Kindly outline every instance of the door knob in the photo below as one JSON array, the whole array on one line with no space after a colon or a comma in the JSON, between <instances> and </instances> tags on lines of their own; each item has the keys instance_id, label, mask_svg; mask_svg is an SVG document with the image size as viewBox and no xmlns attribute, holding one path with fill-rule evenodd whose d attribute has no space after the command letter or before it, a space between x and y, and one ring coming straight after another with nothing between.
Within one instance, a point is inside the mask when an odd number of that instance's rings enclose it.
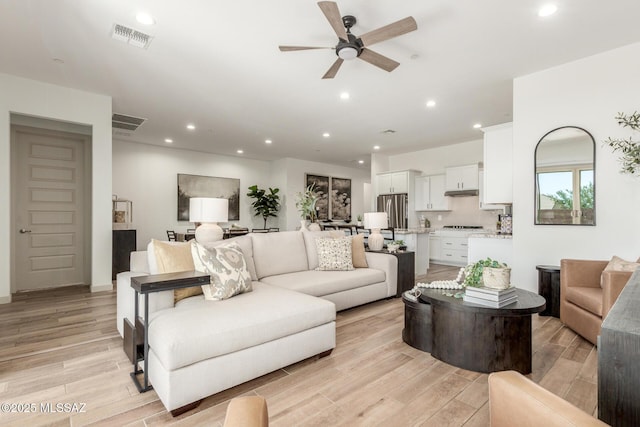
<instances>
[{"instance_id":1,"label":"door knob","mask_svg":"<svg viewBox=\"0 0 640 427\"><path fill-rule=\"evenodd\" d=\"M31 230L25 229L23 228L18 231L22 234L27 233L31 233Z\"/></svg>"}]
</instances>

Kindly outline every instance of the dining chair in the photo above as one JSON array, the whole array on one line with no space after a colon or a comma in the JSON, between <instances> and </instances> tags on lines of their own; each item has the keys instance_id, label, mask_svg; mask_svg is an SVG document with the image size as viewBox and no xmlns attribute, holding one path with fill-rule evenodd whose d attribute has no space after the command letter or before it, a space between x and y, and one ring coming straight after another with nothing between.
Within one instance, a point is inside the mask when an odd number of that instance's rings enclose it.
<instances>
[{"instance_id":1,"label":"dining chair","mask_svg":"<svg viewBox=\"0 0 640 427\"><path fill-rule=\"evenodd\" d=\"M175 231L173 230L167 230L167 236L169 241L177 241L177 236Z\"/></svg>"}]
</instances>

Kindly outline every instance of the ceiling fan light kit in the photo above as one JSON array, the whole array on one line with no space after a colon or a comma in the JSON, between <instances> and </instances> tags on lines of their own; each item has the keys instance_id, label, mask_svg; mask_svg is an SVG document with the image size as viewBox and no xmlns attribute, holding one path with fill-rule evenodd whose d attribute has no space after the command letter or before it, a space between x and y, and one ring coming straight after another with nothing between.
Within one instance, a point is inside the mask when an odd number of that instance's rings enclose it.
<instances>
[{"instance_id":1,"label":"ceiling fan light kit","mask_svg":"<svg viewBox=\"0 0 640 427\"><path fill-rule=\"evenodd\" d=\"M366 47L418 29L414 17L409 17L371 31L359 37L352 34L350 30L357 22L356 18L350 14L341 18L337 3L328 1L319 1L319 6L338 37L338 44L333 48L338 57L322 78L327 79L334 78L344 61L359 58L371 64L388 72L393 71L400 63L375 52ZM295 46L278 46L282 52L290 51L316 49L323 49L323 47Z\"/></svg>"}]
</instances>

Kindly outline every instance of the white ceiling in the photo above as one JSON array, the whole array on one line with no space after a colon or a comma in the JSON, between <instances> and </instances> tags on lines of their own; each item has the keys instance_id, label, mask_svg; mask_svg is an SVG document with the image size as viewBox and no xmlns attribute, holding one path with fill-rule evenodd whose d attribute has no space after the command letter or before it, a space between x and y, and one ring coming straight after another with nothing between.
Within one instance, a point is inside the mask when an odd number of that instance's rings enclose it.
<instances>
[{"instance_id":1,"label":"white ceiling","mask_svg":"<svg viewBox=\"0 0 640 427\"><path fill-rule=\"evenodd\" d=\"M112 96L114 112L149 118L137 131L125 135L114 131L114 139L162 145L167 137L174 139L173 147L237 156L236 149L243 149L245 157L265 160L289 157L367 168L374 144L385 154L405 152L482 138L480 131L471 128L475 122L487 126L512 120L512 79L640 40L640 1L634 0L554 0L560 11L547 19L538 18L537 10L545 1L529 0L338 0L341 15L354 14L359 21L352 30L356 36L411 15L416 19L419 30L372 46L373 50L402 63L390 74L360 60L345 62L334 80L320 80L336 58L333 50L280 52L277 45L335 46L337 38L314 0L161 1L101 0L0 0L0 72ZM110 38L113 23L128 25L155 37L146 51ZM136 22L135 14L144 9L158 21L150 28ZM428 99L435 99L438 105L430 110L424 105ZM339 98L342 91L351 93L348 102ZM191 122L198 128L188 132L185 125ZM331 138L322 138L322 132L330 132ZM391 135L382 132L388 129L397 131ZM266 146L266 137L274 142Z\"/></svg>"}]
</instances>

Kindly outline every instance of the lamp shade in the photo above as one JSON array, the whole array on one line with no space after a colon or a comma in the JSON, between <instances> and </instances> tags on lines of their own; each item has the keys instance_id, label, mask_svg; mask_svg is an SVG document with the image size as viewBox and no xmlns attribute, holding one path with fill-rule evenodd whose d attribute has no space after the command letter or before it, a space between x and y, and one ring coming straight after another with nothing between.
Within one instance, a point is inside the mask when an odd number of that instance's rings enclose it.
<instances>
[{"instance_id":1,"label":"lamp shade","mask_svg":"<svg viewBox=\"0 0 640 427\"><path fill-rule=\"evenodd\" d=\"M364 227L368 229L383 229L388 228L388 218L386 212L371 212L367 213L364 213Z\"/></svg>"},{"instance_id":2,"label":"lamp shade","mask_svg":"<svg viewBox=\"0 0 640 427\"><path fill-rule=\"evenodd\" d=\"M207 198L196 197L190 198L189 211L189 221L193 222L207 223L228 222L228 199L220 198Z\"/></svg>"}]
</instances>

